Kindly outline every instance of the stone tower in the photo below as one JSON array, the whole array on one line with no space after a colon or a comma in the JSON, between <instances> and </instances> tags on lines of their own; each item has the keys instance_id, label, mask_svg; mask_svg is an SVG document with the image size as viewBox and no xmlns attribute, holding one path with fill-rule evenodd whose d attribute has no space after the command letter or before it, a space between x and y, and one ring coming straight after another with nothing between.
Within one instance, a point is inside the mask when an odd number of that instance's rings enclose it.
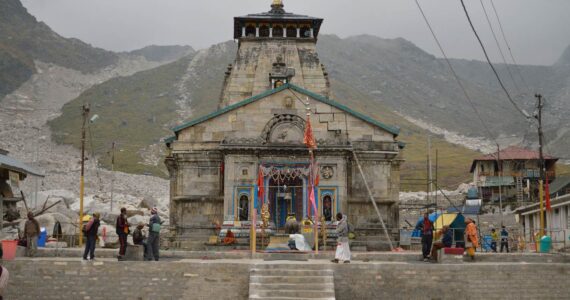
<instances>
[{"instance_id":1,"label":"stone tower","mask_svg":"<svg viewBox=\"0 0 570 300\"><path fill-rule=\"evenodd\" d=\"M220 102L219 108L223 108L287 83L291 83L329 98L330 91L327 74L317 55L316 44L319 32L323 19L285 12L282 1L275 0L271 6L271 11L243 16L234 18L234 37L239 43L239 48L234 64L228 67Z\"/></svg>"}]
</instances>

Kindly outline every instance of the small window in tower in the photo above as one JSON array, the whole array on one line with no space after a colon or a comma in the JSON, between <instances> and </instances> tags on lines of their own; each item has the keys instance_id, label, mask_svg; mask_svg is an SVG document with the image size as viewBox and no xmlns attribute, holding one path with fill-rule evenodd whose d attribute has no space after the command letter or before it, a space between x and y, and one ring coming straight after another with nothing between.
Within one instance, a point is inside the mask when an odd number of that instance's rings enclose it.
<instances>
[{"instance_id":1,"label":"small window in tower","mask_svg":"<svg viewBox=\"0 0 570 300\"><path fill-rule=\"evenodd\" d=\"M287 37L297 37L297 28L294 26L291 26L287 27Z\"/></svg>"},{"instance_id":2,"label":"small window in tower","mask_svg":"<svg viewBox=\"0 0 570 300\"><path fill-rule=\"evenodd\" d=\"M246 28L246 37L255 37L256 33L256 27L252 25L248 25Z\"/></svg>"},{"instance_id":3,"label":"small window in tower","mask_svg":"<svg viewBox=\"0 0 570 300\"><path fill-rule=\"evenodd\" d=\"M283 37L283 27L280 25L278 25L273 27L273 37Z\"/></svg>"},{"instance_id":4,"label":"small window in tower","mask_svg":"<svg viewBox=\"0 0 570 300\"><path fill-rule=\"evenodd\" d=\"M311 27L305 26L301 28L301 37L304 38L309 38L311 37L311 33L310 28Z\"/></svg>"},{"instance_id":5,"label":"small window in tower","mask_svg":"<svg viewBox=\"0 0 570 300\"><path fill-rule=\"evenodd\" d=\"M282 86L284 84L283 80L276 80L274 86L274 88L278 88Z\"/></svg>"},{"instance_id":6,"label":"small window in tower","mask_svg":"<svg viewBox=\"0 0 570 300\"><path fill-rule=\"evenodd\" d=\"M265 25L262 25L260 28L259 33L260 37L269 37L270 33L269 26Z\"/></svg>"}]
</instances>

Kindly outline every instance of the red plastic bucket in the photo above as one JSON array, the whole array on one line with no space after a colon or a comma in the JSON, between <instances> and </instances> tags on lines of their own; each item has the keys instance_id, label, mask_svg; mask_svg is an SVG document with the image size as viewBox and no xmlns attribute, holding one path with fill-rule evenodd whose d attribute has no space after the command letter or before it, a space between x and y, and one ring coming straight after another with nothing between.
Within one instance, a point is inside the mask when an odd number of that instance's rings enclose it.
<instances>
[{"instance_id":1,"label":"red plastic bucket","mask_svg":"<svg viewBox=\"0 0 570 300\"><path fill-rule=\"evenodd\" d=\"M13 260L16 256L17 244L18 242L14 240L3 240L2 243L3 256L3 260Z\"/></svg>"}]
</instances>

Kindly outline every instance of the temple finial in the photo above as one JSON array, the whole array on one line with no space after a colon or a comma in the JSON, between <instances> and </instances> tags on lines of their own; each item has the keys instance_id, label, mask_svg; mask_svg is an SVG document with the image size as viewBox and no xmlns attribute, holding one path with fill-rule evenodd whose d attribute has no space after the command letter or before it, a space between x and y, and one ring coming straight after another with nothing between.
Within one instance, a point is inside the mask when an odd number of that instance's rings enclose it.
<instances>
[{"instance_id":1,"label":"temple finial","mask_svg":"<svg viewBox=\"0 0 570 300\"><path fill-rule=\"evenodd\" d=\"M284 9L284 5L282 0L273 0L270 13L277 14L281 14L285 13Z\"/></svg>"}]
</instances>

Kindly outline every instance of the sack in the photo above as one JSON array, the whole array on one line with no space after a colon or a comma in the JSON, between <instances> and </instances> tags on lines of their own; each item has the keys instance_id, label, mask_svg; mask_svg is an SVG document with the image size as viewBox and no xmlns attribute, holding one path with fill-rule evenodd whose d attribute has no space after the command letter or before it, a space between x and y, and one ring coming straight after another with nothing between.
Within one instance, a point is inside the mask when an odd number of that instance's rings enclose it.
<instances>
[{"instance_id":1,"label":"sack","mask_svg":"<svg viewBox=\"0 0 570 300\"><path fill-rule=\"evenodd\" d=\"M1 269L2 267L2 273L0 276L0 295L2 295L8 284L9 274L8 270L4 267L0 266Z\"/></svg>"},{"instance_id":2,"label":"sack","mask_svg":"<svg viewBox=\"0 0 570 300\"><path fill-rule=\"evenodd\" d=\"M161 224L159 223L153 223L151 229L152 232L159 233L161 229Z\"/></svg>"}]
</instances>

